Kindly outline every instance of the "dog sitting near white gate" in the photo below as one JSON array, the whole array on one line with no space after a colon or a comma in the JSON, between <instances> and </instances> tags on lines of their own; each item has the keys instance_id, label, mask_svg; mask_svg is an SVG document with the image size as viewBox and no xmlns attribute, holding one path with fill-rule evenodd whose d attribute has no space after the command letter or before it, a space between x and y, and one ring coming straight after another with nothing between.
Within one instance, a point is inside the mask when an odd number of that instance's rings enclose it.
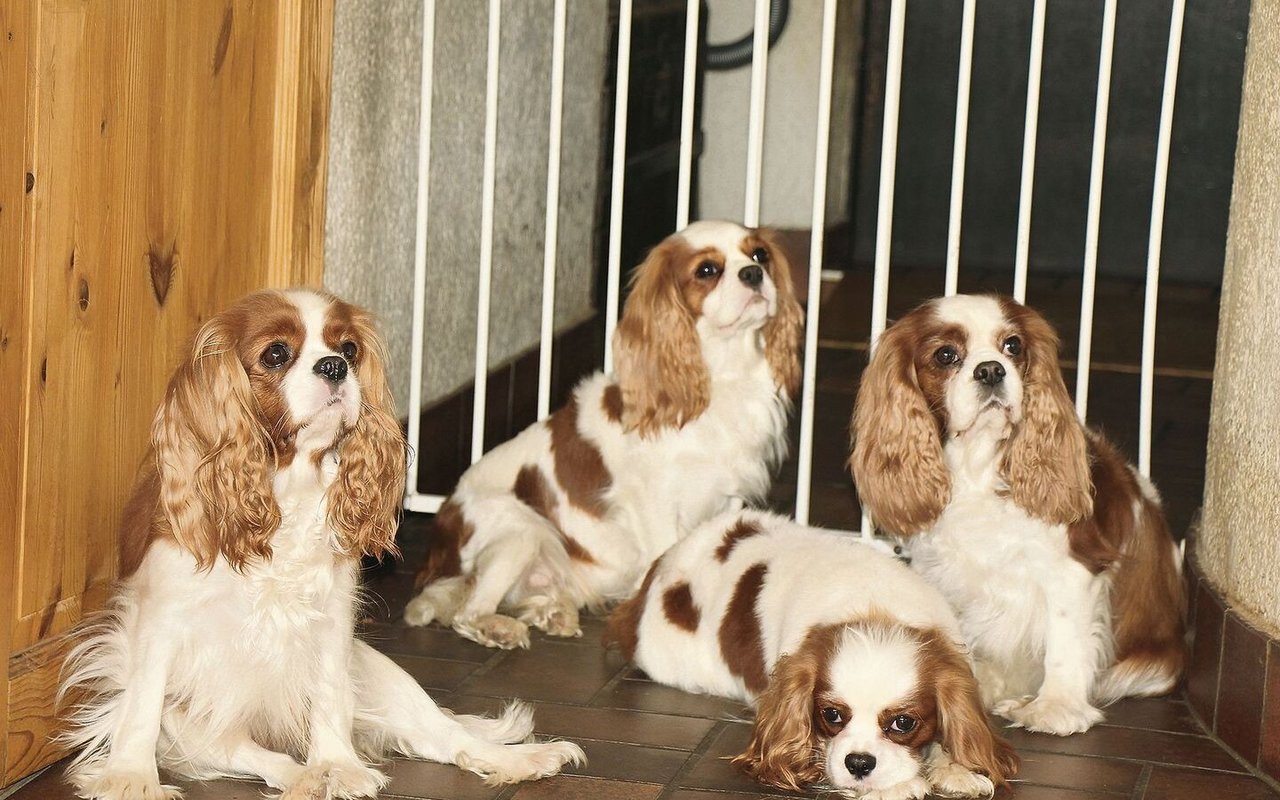
<instances>
[{"instance_id":1,"label":"dog sitting near white gate","mask_svg":"<svg viewBox=\"0 0 1280 800\"><path fill-rule=\"evenodd\" d=\"M882 800L911 800L933 792L946 797L987 797L1017 770L1017 756L992 728L986 716L955 617L943 597L903 563L849 537L803 526L768 513L746 511L725 513L704 524L656 560L635 597L613 610L605 637L654 680L693 692L704 692L753 702L758 708L748 748L733 760L757 781L794 792L820 786L844 795Z\"/></svg>"},{"instance_id":2,"label":"dog sitting near white gate","mask_svg":"<svg viewBox=\"0 0 1280 800\"><path fill-rule=\"evenodd\" d=\"M390 752L457 765L497 783L549 776L584 755L574 743L526 743L533 721L528 707L514 703L498 720L453 714L439 708L410 675L354 636L360 556L393 551L407 452L384 371L384 347L367 313L324 292L267 290L250 295L202 325L189 346L153 419L151 446L125 511L121 534L120 583L113 607L69 658L62 691L88 696L70 715L64 743L79 750L68 771L81 797L99 800L172 800L181 792L159 782L158 764L185 778L254 777L293 799L373 797L387 780L370 762Z\"/></svg>"},{"instance_id":3,"label":"dog sitting near white gate","mask_svg":"<svg viewBox=\"0 0 1280 800\"><path fill-rule=\"evenodd\" d=\"M1057 334L1040 314L1008 297L959 295L926 302L886 329L862 378L853 419L853 472L864 506L882 529L911 540L912 565L951 601L973 653L985 698L995 712L1030 730L1063 735L1084 731L1104 717L1097 706L1125 697L1163 694L1176 686L1184 664L1183 597L1179 552L1166 526L1158 493L1102 436L1080 422L1059 370Z\"/></svg>"},{"instance_id":4,"label":"dog sitting near white gate","mask_svg":"<svg viewBox=\"0 0 1280 800\"><path fill-rule=\"evenodd\" d=\"M700 522L722 510L763 497L786 450L785 427L800 375L798 349L804 316L794 294L788 261L769 231L704 220L693 224L659 243L633 274L630 293L613 341L615 375L597 373L580 383L567 405L489 453L467 470L436 516L417 584L421 592L406 606L404 620L413 626L439 622L482 644L504 648L529 647L529 624L557 636L580 636L578 611L629 596L653 559Z\"/></svg>"}]
</instances>

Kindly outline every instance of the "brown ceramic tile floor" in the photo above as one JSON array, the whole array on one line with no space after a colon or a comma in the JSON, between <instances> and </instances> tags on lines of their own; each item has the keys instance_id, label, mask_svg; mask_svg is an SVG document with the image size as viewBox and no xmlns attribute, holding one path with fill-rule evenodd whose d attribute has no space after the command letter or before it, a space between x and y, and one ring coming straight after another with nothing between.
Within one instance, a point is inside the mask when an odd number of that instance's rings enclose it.
<instances>
[{"instance_id":1,"label":"brown ceramic tile floor","mask_svg":"<svg viewBox=\"0 0 1280 800\"><path fill-rule=\"evenodd\" d=\"M473 776L449 766L397 759L386 765L392 780L382 797L445 800L737 800L789 796L764 792L725 761L745 744L751 712L737 702L689 694L653 683L600 645L601 619L585 619L582 639L551 639L535 633L531 650L506 652L485 649L440 628L408 628L398 618L411 589L412 570L403 566L398 571L370 578L375 600L363 628L365 638L409 670L442 705L466 713L496 712L509 697L521 697L535 705L538 735L568 738L583 745L590 762L568 774L529 785L490 788ZM1023 769L1012 788L997 796L1019 800L1280 800L1280 795L1259 779L1214 739L1205 735L1184 699L1180 697L1123 702L1109 709L1107 722L1082 735L1060 738L1011 730L1008 735L1023 757ZM257 800L265 787L253 782L216 781L203 784L184 784L189 800ZM18 792L13 800L69 800L72 796L56 767ZM409 565L419 556L426 517L413 516L405 522L402 537Z\"/></svg>"},{"instance_id":2,"label":"brown ceramic tile floor","mask_svg":"<svg viewBox=\"0 0 1280 800\"><path fill-rule=\"evenodd\" d=\"M446 707L471 713L496 710L510 696L530 700L536 707L537 733L581 742L591 761L583 768L537 783L495 789L450 766L403 760L387 763L392 780L383 797L455 800L739 800L776 797L735 772L723 758L741 750L751 712L736 702L685 693L653 683L600 646L601 620L586 619L583 639L554 641L537 635L530 651L489 651L440 628L408 629L399 620L421 551L427 517L410 515L400 535L407 562L397 572L370 577L373 602L363 635L411 672ZM1122 702L1109 709L1107 721L1086 734L1063 738L1009 731L1024 766L1013 788L997 796L1019 800L1280 800L1280 796L1202 729L1181 694L1172 698ZM1154 447L1155 478L1164 491L1172 526L1180 534L1186 529L1201 495L1217 299L1213 289L1175 288L1164 293L1158 364L1167 370L1157 381ZM847 452L847 420L865 354L869 280L856 272L825 301L816 414L813 520L845 529L857 527L857 503L843 467ZM1100 281L1094 361L1114 365L1094 373L1089 416L1132 453L1136 447L1136 376L1125 366L1135 363L1141 313L1140 286ZM1074 349L1078 289L1068 279L1033 279L1029 295L1061 329L1068 359ZM889 315L895 317L942 285L934 270L896 271ZM252 782L220 781L186 786L190 800L248 800L262 797L264 786ZM13 800L61 800L72 796L56 767L17 792ZM794 495L795 463L784 467L772 500L779 510L790 510ZM968 273L961 288L967 291L1001 290L1006 275Z\"/></svg>"}]
</instances>

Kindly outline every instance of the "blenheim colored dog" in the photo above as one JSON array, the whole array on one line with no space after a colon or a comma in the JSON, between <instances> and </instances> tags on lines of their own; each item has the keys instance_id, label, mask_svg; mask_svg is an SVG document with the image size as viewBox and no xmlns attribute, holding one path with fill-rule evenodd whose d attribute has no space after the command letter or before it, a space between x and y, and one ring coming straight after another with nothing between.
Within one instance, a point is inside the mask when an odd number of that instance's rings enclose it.
<instances>
[{"instance_id":1,"label":"blenheim colored dog","mask_svg":"<svg viewBox=\"0 0 1280 800\"><path fill-rule=\"evenodd\" d=\"M292 799L373 797L387 780L370 762L390 752L455 764L497 783L549 776L584 754L568 742L525 743L533 725L529 708L515 703L498 719L453 715L438 706L402 668L355 637L360 556L392 550L404 480L406 448L384 372L384 348L366 312L322 292L258 291L202 325L167 388L152 425L151 446L122 522L121 581L112 609L71 656L63 689L88 696L72 713L65 743L80 750L68 771L81 797L105 800L169 800L181 792L159 782L158 765L186 778L254 777Z\"/></svg>"},{"instance_id":2,"label":"blenheim colored dog","mask_svg":"<svg viewBox=\"0 0 1280 800\"><path fill-rule=\"evenodd\" d=\"M1167 528L1157 492L1102 436L1080 423L1058 365L1058 336L1040 314L1006 297L954 296L925 303L886 329L862 379L853 420L853 471L864 506L883 530L909 539L914 567L950 600L974 654L984 695L995 712L1028 729L1063 735L1084 731L1104 717L1098 707L1122 697L1161 694L1173 689L1184 667L1183 593L1178 552Z\"/></svg>"},{"instance_id":3,"label":"blenheim colored dog","mask_svg":"<svg viewBox=\"0 0 1280 800\"><path fill-rule=\"evenodd\" d=\"M612 612L606 636L653 679L692 692L705 692L754 702L757 711L749 745L734 761L760 782L791 791L819 787L873 800L910 800L934 792L945 797L986 797L1017 770L1017 757L989 726L956 620L944 598L903 563L849 537L802 526L760 511L727 512L708 522L666 552L651 568L638 594Z\"/></svg>"},{"instance_id":4,"label":"blenheim colored dog","mask_svg":"<svg viewBox=\"0 0 1280 800\"><path fill-rule=\"evenodd\" d=\"M507 648L529 646L529 624L559 636L579 636L578 610L628 596L654 558L703 520L724 509L763 497L785 449L785 427L800 373L797 352L804 317L793 293L788 263L769 233L724 222L697 222L659 244L633 275L631 292L613 342L616 375L596 374L579 384L567 406L487 454L466 472L436 517L427 558L418 576L419 595L406 606L405 621L419 626L437 621L482 644Z\"/></svg>"}]
</instances>

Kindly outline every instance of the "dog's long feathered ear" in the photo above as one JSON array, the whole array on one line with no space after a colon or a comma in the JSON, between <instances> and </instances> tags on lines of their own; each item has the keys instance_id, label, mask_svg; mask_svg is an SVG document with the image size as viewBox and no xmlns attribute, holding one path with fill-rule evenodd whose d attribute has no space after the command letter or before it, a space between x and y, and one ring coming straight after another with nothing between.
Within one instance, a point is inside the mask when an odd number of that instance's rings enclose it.
<instances>
[{"instance_id":1,"label":"dog's long feathered ear","mask_svg":"<svg viewBox=\"0 0 1280 800\"><path fill-rule=\"evenodd\" d=\"M976 680L965 656L942 631L936 630L924 631L921 648L922 670L933 674L935 695L940 721L941 744L951 759L968 770L986 774L998 789L1018 771L1019 759L1013 748L994 731L985 712Z\"/></svg>"},{"instance_id":2,"label":"dog's long feathered ear","mask_svg":"<svg viewBox=\"0 0 1280 800\"><path fill-rule=\"evenodd\" d=\"M267 436L258 419L248 377L237 356L234 337L224 313L210 320L195 335L188 355L172 377L152 425L152 443L160 485L159 504L176 541L194 556L201 569L210 568L220 553L235 569L242 569L251 559L270 557L270 539L280 524L280 514L270 486L274 459Z\"/></svg>"},{"instance_id":3,"label":"dog's long feathered ear","mask_svg":"<svg viewBox=\"0 0 1280 800\"><path fill-rule=\"evenodd\" d=\"M741 768L756 781L785 790L801 792L822 780L825 774L814 722L814 695L820 669L833 642L828 631L814 630L796 652L784 655L776 663L767 687L758 699L756 716L747 750L733 758L733 763Z\"/></svg>"},{"instance_id":4,"label":"dog's long feathered ear","mask_svg":"<svg viewBox=\"0 0 1280 800\"><path fill-rule=\"evenodd\" d=\"M799 355L801 339L804 331L804 313L796 296L790 263L774 232L768 229L758 229L757 234L767 243L771 256L770 274L777 290L777 305L774 317L767 322L763 329L766 359L770 366L777 385L792 399L796 398L802 374Z\"/></svg>"},{"instance_id":5,"label":"dog's long feathered ear","mask_svg":"<svg viewBox=\"0 0 1280 800\"><path fill-rule=\"evenodd\" d=\"M338 474L327 495L330 522L341 537L343 546L351 555L379 555L397 552L394 540L405 489L407 447L386 375L386 347L369 313L355 308L352 314L352 331L359 347L355 367L361 394L361 410L355 426L344 438L340 447Z\"/></svg>"},{"instance_id":6,"label":"dog's long feathered ear","mask_svg":"<svg viewBox=\"0 0 1280 800\"><path fill-rule=\"evenodd\" d=\"M934 522L950 500L950 474L943 460L940 427L919 385L913 360L916 329L920 316L931 312L925 305L885 330L861 379L852 420L852 453L850 463L861 502L874 521L887 531L900 537L919 533Z\"/></svg>"},{"instance_id":7,"label":"dog's long feathered ear","mask_svg":"<svg viewBox=\"0 0 1280 800\"><path fill-rule=\"evenodd\" d=\"M622 421L625 430L648 436L668 427L678 428L701 415L710 403L710 377L704 361L692 311L686 305L677 285L675 272L676 246L668 240L655 247L633 275L630 294L613 340L615 370L623 401Z\"/></svg>"},{"instance_id":8,"label":"dog's long feathered ear","mask_svg":"<svg viewBox=\"0 0 1280 800\"><path fill-rule=\"evenodd\" d=\"M1093 492L1085 433L1063 380L1058 361L1059 340L1054 330L1042 316L1030 308L1004 300L1005 314L1022 330L1027 365L1023 379L1022 417L1006 449L1003 469L1013 500L1028 513L1053 524L1069 524L1092 515Z\"/></svg>"}]
</instances>

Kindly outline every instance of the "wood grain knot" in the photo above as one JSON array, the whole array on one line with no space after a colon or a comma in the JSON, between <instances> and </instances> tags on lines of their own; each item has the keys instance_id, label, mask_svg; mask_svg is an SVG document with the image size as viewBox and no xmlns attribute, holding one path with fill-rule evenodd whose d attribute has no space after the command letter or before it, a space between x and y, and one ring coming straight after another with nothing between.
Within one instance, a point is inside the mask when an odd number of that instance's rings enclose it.
<instances>
[{"instance_id":1,"label":"wood grain knot","mask_svg":"<svg viewBox=\"0 0 1280 800\"><path fill-rule=\"evenodd\" d=\"M228 5L225 10L214 52L212 68L212 75L216 77L223 67L229 46L234 15L232 6Z\"/></svg>"},{"instance_id":2,"label":"wood grain knot","mask_svg":"<svg viewBox=\"0 0 1280 800\"><path fill-rule=\"evenodd\" d=\"M35 183L35 177L32 172L27 172L25 176L25 192L29 194L33 190Z\"/></svg>"},{"instance_id":3,"label":"wood grain knot","mask_svg":"<svg viewBox=\"0 0 1280 800\"><path fill-rule=\"evenodd\" d=\"M177 255L175 245L171 242L168 247L163 249L154 244L150 246L146 255L147 265L154 294L159 304L163 307L169 292L177 264Z\"/></svg>"},{"instance_id":4,"label":"wood grain knot","mask_svg":"<svg viewBox=\"0 0 1280 800\"><path fill-rule=\"evenodd\" d=\"M87 311L90 303L90 295L88 281L83 277L79 280L78 287L78 303L79 307L82 312Z\"/></svg>"}]
</instances>

